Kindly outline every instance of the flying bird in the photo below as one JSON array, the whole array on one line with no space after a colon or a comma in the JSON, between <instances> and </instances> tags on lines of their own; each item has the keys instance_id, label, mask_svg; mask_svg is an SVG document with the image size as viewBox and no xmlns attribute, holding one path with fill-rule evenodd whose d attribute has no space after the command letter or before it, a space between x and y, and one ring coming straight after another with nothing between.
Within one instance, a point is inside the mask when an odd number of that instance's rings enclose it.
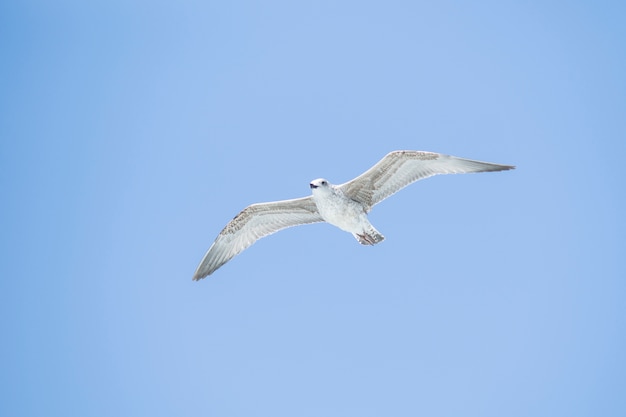
<instances>
[{"instance_id":1,"label":"flying bird","mask_svg":"<svg viewBox=\"0 0 626 417\"><path fill-rule=\"evenodd\" d=\"M353 235L361 245L374 245L384 240L384 236L369 222L367 215L375 205L413 182L439 174L470 173L509 170L516 167L460 158L453 156L423 151L400 150L391 152L371 168L352 180L340 185L334 185L323 178L313 180L310 184L312 195L295 199L253 204L245 208L230 221L220 233L203 258L194 274L193 279L198 280L210 275L227 262L261 238L289 227L325 221Z\"/></svg>"}]
</instances>

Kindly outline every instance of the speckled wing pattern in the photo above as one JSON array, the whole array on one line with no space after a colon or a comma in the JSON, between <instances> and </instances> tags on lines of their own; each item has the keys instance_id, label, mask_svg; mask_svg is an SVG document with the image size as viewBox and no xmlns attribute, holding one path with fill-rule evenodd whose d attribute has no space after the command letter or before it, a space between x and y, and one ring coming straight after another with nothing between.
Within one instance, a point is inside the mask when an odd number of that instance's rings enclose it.
<instances>
[{"instance_id":1,"label":"speckled wing pattern","mask_svg":"<svg viewBox=\"0 0 626 417\"><path fill-rule=\"evenodd\" d=\"M212 273L231 259L261 238L289 227L323 221L311 196L309 197L250 205L233 218L220 233L203 258L194 275L193 279L198 280Z\"/></svg>"},{"instance_id":2,"label":"speckled wing pattern","mask_svg":"<svg viewBox=\"0 0 626 417\"><path fill-rule=\"evenodd\" d=\"M468 173L477 172L497 171L513 169L514 166L496 164L460 158L448 155L421 151L395 151L388 154L370 169L356 178L339 186L345 195L363 204L367 212L376 204L414 182L438 174Z\"/></svg>"}]
</instances>

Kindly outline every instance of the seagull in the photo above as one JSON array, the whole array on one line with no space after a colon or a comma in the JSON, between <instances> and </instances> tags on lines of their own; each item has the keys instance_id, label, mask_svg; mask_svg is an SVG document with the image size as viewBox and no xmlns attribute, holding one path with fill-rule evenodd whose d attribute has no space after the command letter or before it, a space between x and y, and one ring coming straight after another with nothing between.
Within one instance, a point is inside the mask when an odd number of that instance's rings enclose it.
<instances>
[{"instance_id":1,"label":"seagull","mask_svg":"<svg viewBox=\"0 0 626 417\"><path fill-rule=\"evenodd\" d=\"M261 238L289 227L320 222L327 222L353 235L361 245L374 245L383 241L384 237L369 221L367 215L375 205L412 183L439 174L449 174L500 171L514 169L514 166L489 163L436 153L423 151L399 150L389 153L371 168L359 176L343 184L335 185L323 178L312 180L309 185L313 195L301 198L253 204L245 208L230 221L219 234L203 258L193 276L193 280L199 280L213 273L219 268Z\"/></svg>"}]
</instances>

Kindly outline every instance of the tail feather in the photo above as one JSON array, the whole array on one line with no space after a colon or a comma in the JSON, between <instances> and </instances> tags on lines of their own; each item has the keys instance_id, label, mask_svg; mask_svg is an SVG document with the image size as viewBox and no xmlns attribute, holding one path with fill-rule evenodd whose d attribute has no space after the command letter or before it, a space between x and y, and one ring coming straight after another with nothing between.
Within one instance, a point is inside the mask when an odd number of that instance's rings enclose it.
<instances>
[{"instance_id":1,"label":"tail feather","mask_svg":"<svg viewBox=\"0 0 626 417\"><path fill-rule=\"evenodd\" d=\"M381 242L385 239L383 235L379 233L376 229L373 228L367 231L363 231L362 233L353 233L353 235L361 245L374 245Z\"/></svg>"}]
</instances>

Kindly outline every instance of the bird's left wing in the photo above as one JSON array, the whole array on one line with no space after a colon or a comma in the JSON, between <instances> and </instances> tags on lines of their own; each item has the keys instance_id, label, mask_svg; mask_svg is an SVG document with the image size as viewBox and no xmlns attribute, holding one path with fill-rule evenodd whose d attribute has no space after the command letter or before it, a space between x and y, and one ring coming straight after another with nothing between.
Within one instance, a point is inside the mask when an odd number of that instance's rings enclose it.
<instances>
[{"instance_id":1,"label":"bird's left wing","mask_svg":"<svg viewBox=\"0 0 626 417\"><path fill-rule=\"evenodd\" d=\"M368 212L374 205L414 182L438 174L446 174L497 171L513 169L514 166L504 165L466 159L432 152L403 150L390 152L371 168L356 178L339 186L345 195L363 204Z\"/></svg>"},{"instance_id":2,"label":"bird's left wing","mask_svg":"<svg viewBox=\"0 0 626 417\"><path fill-rule=\"evenodd\" d=\"M206 277L261 238L289 227L323 221L311 196L302 198L255 204L249 206L240 212L220 233L201 261L192 279L197 280Z\"/></svg>"}]
</instances>

